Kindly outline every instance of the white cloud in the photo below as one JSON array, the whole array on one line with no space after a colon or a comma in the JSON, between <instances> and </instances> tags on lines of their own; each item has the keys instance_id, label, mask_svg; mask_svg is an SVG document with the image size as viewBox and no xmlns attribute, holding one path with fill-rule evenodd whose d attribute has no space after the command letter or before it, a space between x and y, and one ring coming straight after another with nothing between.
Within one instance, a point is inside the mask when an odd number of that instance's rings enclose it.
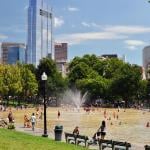
<instances>
[{"instance_id":1,"label":"white cloud","mask_svg":"<svg viewBox=\"0 0 150 150\"><path fill-rule=\"evenodd\" d=\"M93 22L92 23L88 23L83 21L81 24L82 26L87 27L94 27L98 28L102 26Z\"/></svg>"},{"instance_id":2,"label":"white cloud","mask_svg":"<svg viewBox=\"0 0 150 150\"><path fill-rule=\"evenodd\" d=\"M124 39L128 37L126 36L118 35L114 33L108 32L89 32L85 33L78 33L70 34L58 35L60 36L56 37L56 41L59 42L67 42L71 45L80 44L78 43L84 42L90 40L109 40L120 39Z\"/></svg>"},{"instance_id":3,"label":"white cloud","mask_svg":"<svg viewBox=\"0 0 150 150\"><path fill-rule=\"evenodd\" d=\"M91 25L85 22L80 23L85 27L90 27Z\"/></svg>"},{"instance_id":4,"label":"white cloud","mask_svg":"<svg viewBox=\"0 0 150 150\"><path fill-rule=\"evenodd\" d=\"M66 34L62 35L58 35L56 38L58 42L67 42L72 45L74 44L78 44L89 40L116 40L120 39L125 40L127 41L124 41L127 46L127 48L132 50L137 48L137 47L146 45L146 42L138 40L126 40L131 36L129 35L141 34L150 33L150 27L140 26L133 26L135 25L127 26L122 26L118 25L114 26L102 25L104 26L94 23L95 22L88 23L83 21L81 24L85 27L98 27L96 28L101 30L100 31L94 32L78 33Z\"/></svg>"},{"instance_id":5,"label":"white cloud","mask_svg":"<svg viewBox=\"0 0 150 150\"><path fill-rule=\"evenodd\" d=\"M97 24L93 22L92 21L91 26L95 27L99 27L98 28L102 26L98 24Z\"/></svg>"},{"instance_id":6,"label":"white cloud","mask_svg":"<svg viewBox=\"0 0 150 150\"><path fill-rule=\"evenodd\" d=\"M0 38L1 40L9 38L5 35L1 34L0 34Z\"/></svg>"},{"instance_id":7,"label":"white cloud","mask_svg":"<svg viewBox=\"0 0 150 150\"><path fill-rule=\"evenodd\" d=\"M131 50L137 49L139 46L143 46L147 44L146 42L139 40L125 40L124 43L127 44L127 48Z\"/></svg>"},{"instance_id":8,"label":"white cloud","mask_svg":"<svg viewBox=\"0 0 150 150\"><path fill-rule=\"evenodd\" d=\"M139 40L126 40L125 43L129 45L140 46L142 46L146 44L146 42Z\"/></svg>"},{"instance_id":9,"label":"white cloud","mask_svg":"<svg viewBox=\"0 0 150 150\"><path fill-rule=\"evenodd\" d=\"M150 27L138 26L121 26L117 25L119 26L108 26L104 27L104 31L111 32L119 33L126 34L137 34L146 33L150 32Z\"/></svg>"},{"instance_id":10,"label":"white cloud","mask_svg":"<svg viewBox=\"0 0 150 150\"><path fill-rule=\"evenodd\" d=\"M69 5L68 10L68 11L75 12L75 11L79 11L79 9L75 7L70 7Z\"/></svg>"},{"instance_id":11,"label":"white cloud","mask_svg":"<svg viewBox=\"0 0 150 150\"><path fill-rule=\"evenodd\" d=\"M56 28L60 27L64 24L64 20L61 18L55 17L54 20L54 27Z\"/></svg>"}]
</instances>

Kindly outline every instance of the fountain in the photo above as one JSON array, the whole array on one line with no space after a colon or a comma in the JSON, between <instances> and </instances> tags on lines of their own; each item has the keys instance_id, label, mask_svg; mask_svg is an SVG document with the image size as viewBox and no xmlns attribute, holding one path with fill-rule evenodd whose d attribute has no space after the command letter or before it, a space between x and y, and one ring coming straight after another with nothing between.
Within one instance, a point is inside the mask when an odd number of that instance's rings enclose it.
<instances>
[{"instance_id":1,"label":"fountain","mask_svg":"<svg viewBox=\"0 0 150 150\"><path fill-rule=\"evenodd\" d=\"M63 96L62 101L63 104L68 104L75 107L77 110L80 109L81 106L86 102L87 98L88 92L84 93L84 95L81 94L81 91L77 90L72 91L72 89L71 91L70 89L66 91Z\"/></svg>"}]
</instances>

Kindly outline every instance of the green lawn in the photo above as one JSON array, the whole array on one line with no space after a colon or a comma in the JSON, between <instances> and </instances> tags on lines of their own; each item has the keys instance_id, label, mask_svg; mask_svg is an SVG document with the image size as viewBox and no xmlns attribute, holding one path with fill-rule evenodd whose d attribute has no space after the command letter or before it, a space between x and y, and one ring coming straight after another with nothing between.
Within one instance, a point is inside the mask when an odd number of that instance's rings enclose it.
<instances>
[{"instance_id":1,"label":"green lawn","mask_svg":"<svg viewBox=\"0 0 150 150\"><path fill-rule=\"evenodd\" d=\"M0 150L85 150L85 148L73 145L60 142L56 142L53 140L49 140L51 139L35 136L30 135L18 132L9 130L7 129L0 129Z\"/></svg>"}]
</instances>

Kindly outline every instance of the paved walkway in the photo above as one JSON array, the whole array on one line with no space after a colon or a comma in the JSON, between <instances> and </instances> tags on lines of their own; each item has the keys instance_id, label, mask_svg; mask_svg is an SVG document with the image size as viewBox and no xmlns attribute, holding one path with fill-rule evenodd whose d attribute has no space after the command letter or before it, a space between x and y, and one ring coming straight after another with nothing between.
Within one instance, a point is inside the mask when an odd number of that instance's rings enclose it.
<instances>
[{"instance_id":1,"label":"paved walkway","mask_svg":"<svg viewBox=\"0 0 150 150\"><path fill-rule=\"evenodd\" d=\"M24 128L24 126L19 124L15 124L15 128L17 132L18 131L30 134L36 136L42 136L43 132L43 129L39 128L35 128L35 131L32 131L32 128ZM52 139L54 139L54 130L53 132L51 131L47 131L48 137Z\"/></svg>"}]
</instances>

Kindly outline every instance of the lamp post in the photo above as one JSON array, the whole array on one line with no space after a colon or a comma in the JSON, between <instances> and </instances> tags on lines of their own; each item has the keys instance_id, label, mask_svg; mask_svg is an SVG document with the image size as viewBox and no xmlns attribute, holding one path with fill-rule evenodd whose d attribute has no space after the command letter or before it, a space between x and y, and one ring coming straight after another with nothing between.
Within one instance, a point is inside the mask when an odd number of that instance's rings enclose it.
<instances>
[{"instance_id":1,"label":"lamp post","mask_svg":"<svg viewBox=\"0 0 150 150\"><path fill-rule=\"evenodd\" d=\"M44 92L43 90L44 104L44 134L41 136L45 137L48 137L47 130L47 126L46 113L46 97L45 99L46 93L46 86L47 76L45 72L44 71L41 77L41 81L42 79L44 86L44 90L43 88Z\"/></svg>"}]
</instances>

